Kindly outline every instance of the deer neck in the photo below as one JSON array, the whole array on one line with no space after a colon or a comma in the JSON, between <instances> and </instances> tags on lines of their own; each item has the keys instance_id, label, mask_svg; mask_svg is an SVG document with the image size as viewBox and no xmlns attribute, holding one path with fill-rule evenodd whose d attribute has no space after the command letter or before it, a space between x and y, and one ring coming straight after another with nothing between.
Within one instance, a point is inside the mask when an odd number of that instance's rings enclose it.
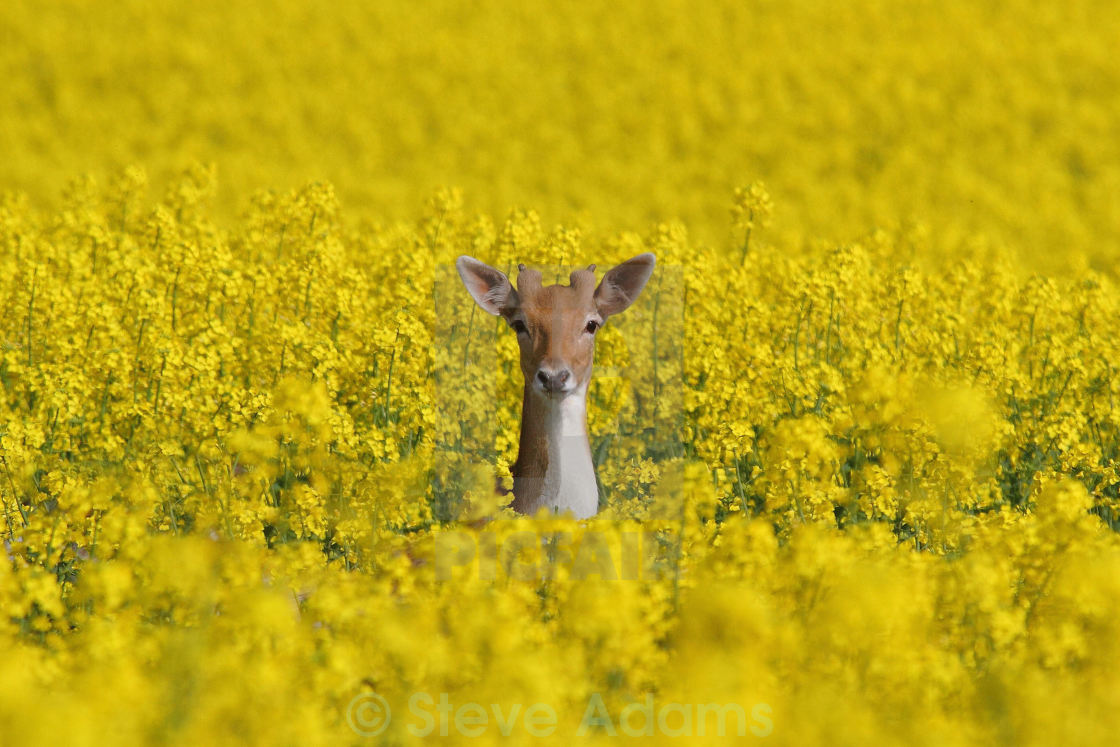
<instances>
[{"instance_id":1,"label":"deer neck","mask_svg":"<svg viewBox=\"0 0 1120 747\"><path fill-rule=\"evenodd\" d=\"M557 513L570 511L577 518L588 518L598 512L598 493L586 424L586 388L579 390L563 398L551 399L527 386L524 392L519 454L513 469L515 499L512 507L520 513L534 514L542 507Z\"/></svg>"}]
</instances>

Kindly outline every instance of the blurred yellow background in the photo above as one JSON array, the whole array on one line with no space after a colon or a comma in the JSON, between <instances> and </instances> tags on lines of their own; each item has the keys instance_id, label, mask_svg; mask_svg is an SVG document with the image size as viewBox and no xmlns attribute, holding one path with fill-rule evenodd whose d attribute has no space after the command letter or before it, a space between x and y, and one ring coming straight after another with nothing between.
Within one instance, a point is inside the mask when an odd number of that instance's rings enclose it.
<instances>
[{"instance_id":1,"label":"blurred yellow background","mask_svg":"<svg viewBox=\"0 0 1120 747\"><path fill-rule=\"evenodd\" d=\"M1120 249L1120 68L1114 61L1120 5L1106 0L1067 3L817 2L525 2L498 4L455 2L87 2L80 0L41 0L0 6L0 184L49 203L75 173L141 164L157 186L194 159L218 164L221 210L232 217L256 188L287 189L318 178L333 182L346 209L384 217L413 217L422 199L442 184L463 187L469 205L500 216L513 206L533 206L547 219L643 230L650 220L680 217L698 237L718 243L727 239L726 196L738 184L762 179L780 207L775 236L847 238L872 226L906 220L928 225L945 247L979 232L1043 261L1056 249L1109 265Z\"/></svg>"}]
</instances>

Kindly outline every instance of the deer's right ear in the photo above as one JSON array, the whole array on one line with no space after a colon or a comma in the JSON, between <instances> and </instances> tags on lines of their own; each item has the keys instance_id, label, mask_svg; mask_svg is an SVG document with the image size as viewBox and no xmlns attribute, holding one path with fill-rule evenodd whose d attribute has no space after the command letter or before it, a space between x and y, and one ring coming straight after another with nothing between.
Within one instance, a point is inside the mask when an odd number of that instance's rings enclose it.
<instances>
[{"instance_id":1,"label":"deer's right ear","mask_svg":"<svg viewBox=\"0 0 1120 747\"><path fill-rule=\"evenodd\" d=\"M511 305L515 293L507 276L503 273L471 257L464 255L456 259L456 268L467 290L481 308L492 315L500 315L503 309Z\"/></svg>"}]
</instances>

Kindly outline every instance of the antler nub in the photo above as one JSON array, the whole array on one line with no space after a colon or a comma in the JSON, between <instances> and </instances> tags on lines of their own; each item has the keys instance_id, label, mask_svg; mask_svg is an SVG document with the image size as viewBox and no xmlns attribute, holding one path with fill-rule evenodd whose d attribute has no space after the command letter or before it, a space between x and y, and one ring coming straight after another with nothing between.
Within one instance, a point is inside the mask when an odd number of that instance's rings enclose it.
<instances>
[{"instance_id":1,"label":"antler nub","mask_svg":"<svg viewBox=\"0 0 1120 747\"><path fill-rule=\"evenodd\" d=\"M570 286L578 292L591 294L595 287L595 276L593 271L594 265L586 270L576 270L570 273Z\"/></svg>"},{"instance_id":2,"label":"antler nub","mask_svg":"<svg viewBox=\"0 0 1120 747\"><path fill-rule=\"evenodd\" d=\"M519 271L517 289L521 294L531 293L542 288L542 276L539 271L527 268L524 264L519 264Z\"/></svg>"}]
</instances>

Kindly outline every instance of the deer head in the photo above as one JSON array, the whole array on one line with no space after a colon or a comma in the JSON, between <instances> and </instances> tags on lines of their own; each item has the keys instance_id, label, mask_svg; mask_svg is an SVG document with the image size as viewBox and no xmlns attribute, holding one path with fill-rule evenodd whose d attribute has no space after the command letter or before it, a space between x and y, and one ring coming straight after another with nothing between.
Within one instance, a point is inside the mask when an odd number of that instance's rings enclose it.
<instances>
[{"instance_id":1,"label":"deer head","mask_svg":"<svg viewBox=\"0 0 1120 747\"><path fill-rule=\"evenodd\" d=\"M586 396L593 365L595 336L608 318L625 310L635 301L654 271L655 255L645 252L611 269L596 287L594 266L570 273L569 285L542 286L541 274L520 264L516 290L505 274L469 256L460 256L455 265L469 293L485 312L503 317L516 335L520 350L520 363L525 382L520 452L514 467L514 509L531 514L541 507L573 511L578 516L593 515L597 510L597 494L586 431Z\"/></svg>"}]
</instances>

